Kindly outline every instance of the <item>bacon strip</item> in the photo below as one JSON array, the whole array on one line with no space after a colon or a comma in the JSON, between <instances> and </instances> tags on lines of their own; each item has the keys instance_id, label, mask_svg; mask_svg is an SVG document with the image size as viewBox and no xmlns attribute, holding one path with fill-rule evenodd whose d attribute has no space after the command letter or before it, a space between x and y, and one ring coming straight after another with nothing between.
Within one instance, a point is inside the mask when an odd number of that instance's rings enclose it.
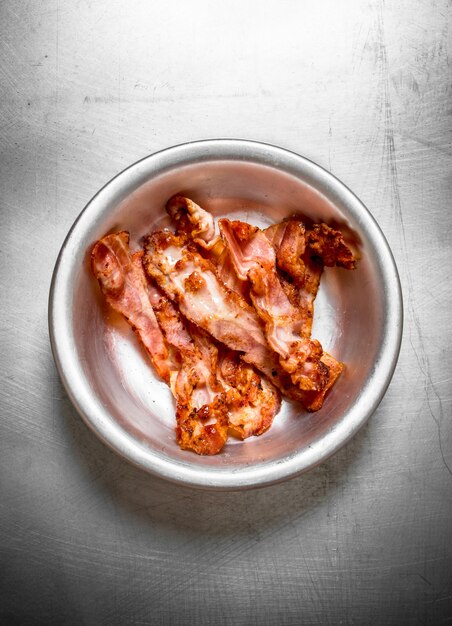
<instances>
[{"instance_id":1,"label":"bacon strip","mask_svg":"<svg viewBox=\"0 0 452 626\"><path fill-rule=\"evenodd\" d=\"M313 259L306 243L306 233L304 224L298 220L290 220L269 227L264 231L266 236L273 246L276 254L276 262L279 273L279 278L285 292L294 307L298 309L301 319L300 334L305 337L311 337L314 309L314 304L323 270L323 265L319 259Z\"/></svg>"},{"instance_id":2,"label":"bacon strip","mask_svg":"<svg viewBox=\"0 0 452 626\"><path fill-rule=\"evenodd\" d=\"M229 423L228 407L225 391L216 374L218 363L218 350L207 335L199 329L186 326L174 305L161 292L151 285L156 316L168 342L179 351L181 362L180 371L171 379L171 389L177 401L176 414L176 439L181 448L190 449L201 455L213 455L221 451L227 439Z\"/></svg>"},{"instance_id":3,"label":"bacon strip","mask_svg":"<svg viewBox=\"0 0 452 626\"><path fill-rule=\"evenodd\" d=\"M355 269L356 261L351 250L345 242L341 233L324 224L315 224L307 230L300 220L292 219L269 227L264 231L275 250L280 280L288 297L294 305L298 307L303 317L301 332L304 336L310 336L312 327L314 304L324 266L336 265L348 269ZM326 394L332 387L344 368L344 364L324 352L320 360L328 367L329 373L325 388L319 393L306 392L303 402L306 408L311 411L316 411L321 408Z\"/></svg>"},{"instance_id":4,"label":"bacon strip","mask_svg":"<svg viewBox=\"0 0 452 626\"><path fill-rule=\"evenodd\" d=\"M323 350L319 342L301 334L303 319L298 308L292 304L284 290L277 274L275 252L270 242L260 229L243 222L223 219L219 223L221 235L230 253L235 270L240 279L249 279L251 287L250 295L257 313L264 322L266 337L270 345L279 355L280 364L291 376L292 381L303 390L322 391L328 379L328 369L321 360Z\"/></svg>"},{"instance_id":5,"label":"bacon strip","mask_svg":"<svg viewBox=\"0 0 452 626\"><path fill-rule=\"evenodd\" d=\"M302 317L301 335L310 337L312 328L314 305L324 267L339 266L348 269L355 269L356 261L352 252L345 242L341 233L322 223L313 225L306 230L300 219L291 219L271 226L264 230L266 236L273 245L276 255L276 262L279 272L279 277L286 294L294 306L298 308Z\"/></svg>"},{"instance_id":6,"label":"bacon strip","mask_svg":"<svg viewBox=\"0 0 452 626\"><path fill-rule=\"evenodd\" d=\"M94 245L91 255L91 265L94 276L98 279L101 290L110 306L126 318L146 350L158 374L165 382L169 382L172 371L177 371L179 366L173 352L165 340L158 323L148 297L146 277L142 269L141 258L131 257L129 249L129 234L125 231L105 236Z\"/></svg>"}]
</instances>

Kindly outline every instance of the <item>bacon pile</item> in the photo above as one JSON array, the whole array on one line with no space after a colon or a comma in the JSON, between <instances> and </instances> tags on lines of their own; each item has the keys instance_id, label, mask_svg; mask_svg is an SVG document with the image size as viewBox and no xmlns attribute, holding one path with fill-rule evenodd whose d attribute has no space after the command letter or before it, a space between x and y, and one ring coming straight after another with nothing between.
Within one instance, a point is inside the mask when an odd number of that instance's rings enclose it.
<instances>
[{"instance_id":1,"label":"bacon pile","mask_svg":"<svg viewBox=\"0 0 452 626\"><path fill-rule=\"evenodd\" d=\"M222 449L229 435L243 439L266 432L280 408L281 394L298 401L310 412L320 409L327 393L342 372L344 365L325 352L319 342L311 337L313 306L324 267L337 266L353 270L356 262L341 233L323 223L306 225L296 217L262 230L242 221L219 220L217 236L212 215L187 198L177 195L168 201L166 208L175 229L158 231L144 238L142 249L132 252L129 247L129 234L125 231L106 235L94 245L91 256L92 269L108 304L126 318L146 350L157 373L170 387L176 403L176 438L180 447L204 455L216 454Z\"/></svg>"}]
</instances>

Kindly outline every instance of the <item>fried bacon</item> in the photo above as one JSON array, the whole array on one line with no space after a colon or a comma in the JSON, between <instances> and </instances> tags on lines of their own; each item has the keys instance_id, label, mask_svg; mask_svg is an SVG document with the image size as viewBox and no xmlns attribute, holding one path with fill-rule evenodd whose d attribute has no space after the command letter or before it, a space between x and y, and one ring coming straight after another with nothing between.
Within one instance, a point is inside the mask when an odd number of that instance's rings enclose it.
<instances>
[{"instance_id":1,"label":"fried bacon","mask_svg":"<svg viewBox=\"0 0 452 626\"><path fill-rule=\"evenodd\" d=\"M203 257L211 261L215 266L215 271L219 280L225 284L228 288L240 294L243 298L248 300L248 291L246 281L240 280L234 270L229 252L220 236L216 234L212 215L189 199L180 195L175 195L166 203L166 210L175 228L175 234L179 236L186 236L200 246L198 250Z\"/></svg>"},{"instance_id":2,"label":"fried bacon","mask_svg":"<svg viewBox=\"0 0 452 626\"><path fill-rule=\"evenodd\" d=\"M181 448L206 456L220 452L230 434L241 439L266 432L280 408L281 394L299 400L308 411L318 411L345 366L325 352L319 342L311 338L314 302L324 267L337 266L353 270L357 262L341 233L323 223L306 226L300 219L293 218L263 230L240 221L219 220L220 235L216 235L213 216L188 198L177 194L168 201L166 208L176 232L158 231L144 238L144 249L133 253L129 250L129 234L125 231L105 236L94 245L91 256L92 270L108 303L126 318L146 350L159 376L168 383L176 402L176 439Z\"/></svg>"},{"instance_id":3,"label":"fried bacon","mask_svg":"<svg viewBox=\"0 0 452 626\"><path fill-rule=\"evenodd\" d=\"M156 316L168 343L178 350L181 363L180 370L171 379L171 389L177 401L176 414L176 438L181 448L190 449L202 455L219 453L225 443L229 432L243 439L252 435L259 435L269 427L280 406L280 397L273 385L258 375L252 367L242 362L236 353L231 351L226 355L224 349L216 345L212 337L195 325L183 319L174 304L155 286L149 283L150 300L153 304Z\"/></svg>"},{"instance_id":4,"label":"fried bacon","mask_svg":"<svg viewBox=\"0 0 452 626\"><path fill-rule=\"evenodd\" d=\"M229 289L218 279L214 265L208 260L202 257L183 237L175 235L167 231L159 231L145 238L144 243L145 254L143 262L146 272L153 278L168 297L176 302L183 315L231 349L242 352L245 361L255 366L271 378L276 379L278 374L278 361L276 356L268 346L256 313L240 295Z\"/></svg>"},{"instance_id":5,"label":"fried bacon","mask_svg":"<svg viewBox=\"0 0 452 626\"><path fill-rule=\"evenodd\" d=\"M145 254L143 260L145 271L176 304L184 316L231 349L240 352L242 360L254 366L268 377L271 382L287 396L298 401L303 401L303 391L293 383L288 372L281 367L278 356L267 343L259 318L254 310L240 295L226 287L217 277L214 265L203 257L187 241L185 237L175 235L167 231L158 231L145 238L144 243Z\"/></svg>"},{"instance_id":6,"label":"fried bacon","mask_svg":"<svg viewBox=\"0 0 452 626\"><path fill-rule=\"evenodd\" d=\"M356 261L352 251L345 242L342 233L330 227L324 223L314 224L308 232L308 245L313 255L319 257L324 265L328 267L338 266L347 269L355 269L356 265Z\"/></svg>"},{"instance_id":7,"label":"fried bacon","mask_svg":"<svg viewBox=\"0 0 452 626\"><path fill-rule=\"evenodd\" d=\"M147 291L147 280L142 268L141 259L134 258L130 255L129 246L129 234L125 231L105 236L94 245L91 255L91 265L94 276L98 279L101 290L110 306L126 318L146 350L158 374L164 381L169 382L172 371L177 370L178 366L175 356L165 339L159 326L149 299Z\"/></svg>"},{"instance_id":8,"label":"fried bacon","mask_svg":"<svg viewBox=\"0 0 452 626\"><path fill-rule=\"evenodd\" d=\"M228 409L223 388L216 378L217 351L209 341L203 341L198 334L196 343L182 323L176 309L148 280L143 270L142 261L143 251L130 254L128 233L124 232L106 236L95 244L91 257L93 272L98 279L107 301L113 308L124 315L147 350L158 374L169 384L176 400L177 440L182 448L191 449L200 454L215 454L219 452L227 439L228 425Z\"/></svg>"},{"instance_id":9,"label":"fried bacon","mask_svg":"<svg viewBox=\"0 0 452 626\"><path fill-rule=\"evenodd\" d=\"M219 344L220 362L217 368L217 374L227 392L227 403L229 410L229 429L236 436L243 439L253 435L259 435L269 428L280 407L280 394L269 380L240 358L238 353ZM212 216L189 199L177 194L168 201L166 209L175 227L176 235L188 236L200 246L199 250L203 257L214 262L217 278L230 289L236 291L241 295L245 295L244 290L245 282L238 279L233 268L229 252L220 237L215 235L215 229ZM198 273L188 279L189 290L195 290L200 286ZM192 334L196 335L196 327L200 333L205 332L191 323ZM203 234L202 241L198 236Z\"/></svg>"},{"instance_id":10,"label":"fried bacon","mask_svg":"<svg viewBox=\"0 0 452 626\"><path fill-rule=\"evenodd\" d=\"M314 309L314 302L318 289L323 269L323 265L317 261L312 259L306 246L306 233L304 224L298 220L290 220L268 227L264 232L267 238L272 244L275 250L279 279L286 294L293 306L297 308L300 316L300 326L299 331L302 336L307 337L311 336Z\"/></svg>"},{"instance_id":11,"label":"fried bacon","mask_svg":"<svg viewBox=\"0 0 452 626\"><path fill-rule=\"evenodd\" d=\"M243 362L238 353L232 350L222 349L220 353L220 358L218 376L227 392L227 401L229 409L229 426L232 433L239 438L244 439L252 435L259 435L266 431L271 425L275 416L278 412L281 404L280 394L268 379L255 370L253 366Z\"/></svg>"},{"instance_id":12,"label":"fried bacon","mask_svg":"<svg viewBox=\"0 0 452 626\"><path fill-rule=\"evenodd\" d=\"M262 230L243 222L223 219L219 223L221 234L228 248L236 272L240 279L249 279L251 287L251 297L256 311L264 323L265 332L268 343L279 356L280 365L291 375L292 381L304 391L322 391L328 379L328 369L321 360L323 350L319 342L301 334L303 320L298 308L293 305L284 290L277 273L275 252L270 242Z\"/></svg>"},{"instance_id":13,"label":"fried bacon","mask_svg":"<svg viewBox=\"0 0 452 626\"><path fill-rule=\"evenodd\" d=\"M158 373L170 386L176 401L176 438L181 448L192 450L201 455L218 454L226 442L229 430L242 438L259 434L269 427L280 406L279 394L270 383L264 382L250 366L230 356L222 355L221 368L218 358L218 349L210 335L195 325L183 320L177 308L145 275L142 263L143 251L130 253L128 233L123 232L105 237L94 245L92 256L92 269L99 282L108 303L128 320L149 354Z\"/></svg>"},{"instance_id":14,"label":"fried bacon","mask_svg":"<svg viewBox=\"0 0 452 626\"><path fill-rule=\"evenodd\" d=\"M176 230L176 234L180 234L189 235L197 243L203 247L207 247L210 242L214 239L215 233L215 228L213 218L211 214L203 209L191 200L181 195L175 195L166 203L166 210L172 221Z\"/></svg>"},{"instance_id":15,"label":"fried bacon","mask_svg":"<svg viewBox=\"0 0 452 626\"><path fill-rule=\"evenodd\" d=\"M264 232L274 248L281 282L286 293L292 304L298 308L302 317L301 334L309 338L312 328L314 305L324 267L334 265L348 269L355 269L356 260L351 249L347 246L341 233L325 224L314 224L308 228L298 219L292 219L268 227ZM303 402L306 408L312 412L321 409L327 391L332 387L344 368L343 364L324 351L320 360L328 367L329 373L325 388L319 393L308 392L304 395Z\"/></svg>"},{"instance_id":16,"label":"fried bacon","mask_svg":"<svg viewBox=\"0 0 452 626\"><path fill-rule=\"evenodd\" d=\"M323 352L321 359L323 364L328 368L328 378L322 391L318 392L308 391L303 394L302 402L304 406L308 411L313 412L317 411L322 407L326 394L332 387L344 369L344 364L338 361L326 352Z\"/></svg>"},{"instance_id":17,"label":"fried bacon","mask_svg":"<svg viewBox=\"0 0 452 626\"><path fill-rule=\"evenodd\" d=\"M225 391L216 374L218 363L218 350L208 336L199 329L188 327L182 320L177 308L161 293L153 286L149 286L152 292L156 316L168 342L178 350L181 362L180 369L171 381L171 389L176 400L176 438L181 448L190 449L201 455L213 455L221 450L227 439L229 422Z\"/></svg>"}]
</instances>

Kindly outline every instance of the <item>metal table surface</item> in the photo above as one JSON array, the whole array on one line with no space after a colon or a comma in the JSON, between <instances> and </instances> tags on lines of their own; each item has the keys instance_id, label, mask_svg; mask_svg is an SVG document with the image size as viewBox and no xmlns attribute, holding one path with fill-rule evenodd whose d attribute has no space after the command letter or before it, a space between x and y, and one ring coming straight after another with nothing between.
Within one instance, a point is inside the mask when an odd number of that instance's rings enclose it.
<instances>
[{"instance_id":1,"label":"metal table surface","mask_svg":"<svg viewBox=\"0 0 452 626\"><path fill-rule=\"evenodd\" d=\"M452 580L451 263L452 191L451 6L448 0L316 2L257 0L238 2L114 0L7 0L0 5L1 219L0 621L4 624L438 624L452 622ZM65 234L85 204L102 185L125 166L154 151L183 141L220 136L256 139L286 147L311 158L343 180L367 205L385 232L400 270L405 306L404 337L398 367L387 394L371 420L347 446L317 469L283 484L244 492L211 493L175 486L139 471L113 454L82 423L61 387L50 351L47 326L47 299L52 270Z\"/></svg>"}]
</instances>

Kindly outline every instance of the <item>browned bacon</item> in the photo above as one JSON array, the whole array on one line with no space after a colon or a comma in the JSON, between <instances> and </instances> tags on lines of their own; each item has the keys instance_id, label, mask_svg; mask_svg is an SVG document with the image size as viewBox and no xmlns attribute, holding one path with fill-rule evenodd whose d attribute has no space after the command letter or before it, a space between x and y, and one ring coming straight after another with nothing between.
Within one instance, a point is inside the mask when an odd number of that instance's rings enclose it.
<instances>
[{"instance_id":1,"label":"browned bacon","mask_svg":"<svg viewBox=\"0 0 452 626\"><path fill-rule=\"evenodd\" d=\"M286 294L293 306L297 308L301 319L300 334L306 337L311 337L314 308L314 304L323 270L323 265L319 259L312 258L310 251L307 247L305 226L301 221L293 219L270 226L264 231L266 236L273 245L276 255L276 262L280 281Z\"/></svg>"},{"instance_id":2,"label":"browned bacon","mask_svg":"<svg viewBox=\"0 0 452 626\"><path fill-rule=\"evenodd\" d=\"M302 402L306 409L311 412L317 411L322 407L326 394L332 387L344 369L344 364L338 361L327 352L323 352L321 360L328 369L328 378L325 387L320 392L310 391L304 392Z\"/></svg>"},{"instance_id":3,"label":"browned bacon","mask_svg":"<svg viewBox=\"0 0 452 626\"><path fill-rule=\"evenodd\" d=\"M323 223L315 224L306 229L302 221L295 218L268 227L264 232L275 249L277 266L280 273L280 280L287 295L291 301L299 310L303 320L301 332L305 336L310 336L312 328L313 314L313 307L324 266L337 266L349 269L355 269L356 261L352 251L345 242L342 234Z\"/></svg>"},{"instance_id":4,"label":"browned bacon","mask_svg":"<svg viewBox=\"0 0 452 626\"><path fill-rule=\"evenodd\" d=\"M178 364L174 354L163 335L157 321L147 293L147 280L142 268L141 259L131 257L129 249L129 234L125 231L105 236L94 245L91 255L91 264L92 270L99 283L101 290L110 306L126 318L146 350L157 372L164 381L169 382L172 370L178 370Z\"/></svg>"},{"instance_id":5,"label":"browned bacon","mask_svg":"<svg viewBox=\"0 0 452 626\"><path fill-rule=\"evenodd\" d=\"M171 389L177 401L176 414L176 437L181 448L190 449L201 455L211 455L219 453L227 439L229 421L225 390L217 377L218 357L218 349L204 332L183 322L177 308L158 290L151 285L156 316L168 342L178 350L181 362L180 369L171 381Z\"/></svg>"},{"instance_id":6,"label":"browned bacon","mask_svg":"<svg viewBox=\"0 0 452 626\"><path fill-rule=\"evenodd\" d=\"M330 227L324 223L315 224L309 229L307 238L309 247L312 255L320 258L323 264L328 267L338 266L347 269L355 269L356 265L356 260L352 251L346 243L341 232Z\"/></svg>"},{"instance_id":7,"label":"browned bacon","mask_svg":"<svg viewBox=\"0 0 452 626\"><path fill-rule=\"evenodd\" d=\"M280 364L291 376L292 381L303 390L322 391L328 379L328 369L321 360L323 350L319 342L301 334L303 319L298 308L293 305L284 290L277 273L275 252L270 242L262 230L243 222L223 219L219 223L221 234L228 248L236 272L240 279L249 279L251 287L251 298L258 314L264 322L265 333L269 344L279 356Z\"/></svg>"},{"instance_id":8,"label":"browned bacon","mask_svg":"<svg viewBox=\"0 0 452 626\"><path fill-rule=\"evenodd\" d=\"M292 219L266 228L265 233L275 250L280 279L286 293L293 305L297 306L303 318L301 332L305 336L310 336L312 327L314 304L324 266L339 266L348 269L355 269L356 260L351 249L346 244L341 233L324 224L315 224L307 229L299 219ZM332 387L345 366L324 351L321 360L329 369L328 381L321 393L306 392L303 402L308 410L315 411L321 408L327 391Z\"/></svg>"},{"instance_id":9,"label":"browned bacon","mask_svg":"<svg viewBox=\"0 0 452 626\"><path fill-rule=\"evenodd\" d=\"M278 355L268 346L258 317L254 309L237 293L229 289L217 279L214 265L204 258L187 242L185 237L175 235L167 231L160 231L146 237L144 243L145 253L143 262L146 271L157 283L167 296L175 302L184 316L231 349L240 352L241 358L265 374L274 385L290 398L303 402L303 391L292 382L289 374L280 366Z\"/></svg>"},{"instance_id":10,"label":"browned bacon","mask_svg":"<svg viewBox=\"0 0 452 626\"><path fill-rule=\"evenodd\" d=\"M216 235L214 222L211 214L200 207L188 198L180 195L175 195L166 203L166 209L175 228L176 235L187 237L199 245L199 251L203 257L209 260L214 264L217 277L230 289L238 293L247 300L248 298L247 282L239 279L234 271L229 252L220 236Z\"/></svg>"},{"instance_id":11,"label":"browned bacon","mask_svg":"<svg viewBox=\"0 0 452 626\"><path fill-rule=\"evenodd\" d=\"M215 228L213 218L211 214L203 209L190 199L178 194L169 199L166 205L166 209L176 229L176 234L190 235L193 240L201 246L206 247L214 239L215 233Z\"/></svg>"},{"instance_id":12,"label":"browned bacon","mask_svg":"<svg viewBox=\"0 0 452 626\"><path fill-rule=\"evenodd\" d=\"M267 378L258 372L250 365L244 363L237 352L224 348L220 350L219 377L227 393L227 399L229 410L229 426L232 433L239 438L244 439L252 435L260 435L270 427L280 407L280 394Z\"/></svg>"},{"instance_id":13,"label":"browned bacon","mask_svg":"<svg viewBox=\"0 0 452 626\"><path fill-rule=\"evenodd\" d=\"M159 231L145 238L145 246L144 266L147 272L157 283L167 296L176 302L184 316L230 348L241 352L245 361L254 365L275 381L278 376L278 361L276 355L269 349L261 327L259 319L254 310L236 293L227 288L217 277L214 265L201 256L184 238L165 231Z\"/></svg>"},{"instance_id":14,"label":"browned bacon","mask_svg":"<svg viewBox=\"0 0 452 626\"><path fill-rule=\"evenodd\" d=\"M243 222L220 220L220 236L216 236L213 217L189 198L176 194L165 205L176 230L175 234L165 231L156 232L145 238L144 249L133 253L129 250L129 234L124 231L106 236L96 243L91 254L92 270L108 303L126 318L148 353L157 372L169 385L176 400L176 436L180 447L205 455L216 454L222 449L230 433L241 439L266 432L280 407L280 390L288 397L299 400L309 412L318 410L343 369L343 364L324 352L319 342L311 338L313 306L324 267L335 265L349 269L355 268L355 258L340 232L322 223L308 226L296 218L271 226L264 231Z\"/></svg>"}]
</instances>

